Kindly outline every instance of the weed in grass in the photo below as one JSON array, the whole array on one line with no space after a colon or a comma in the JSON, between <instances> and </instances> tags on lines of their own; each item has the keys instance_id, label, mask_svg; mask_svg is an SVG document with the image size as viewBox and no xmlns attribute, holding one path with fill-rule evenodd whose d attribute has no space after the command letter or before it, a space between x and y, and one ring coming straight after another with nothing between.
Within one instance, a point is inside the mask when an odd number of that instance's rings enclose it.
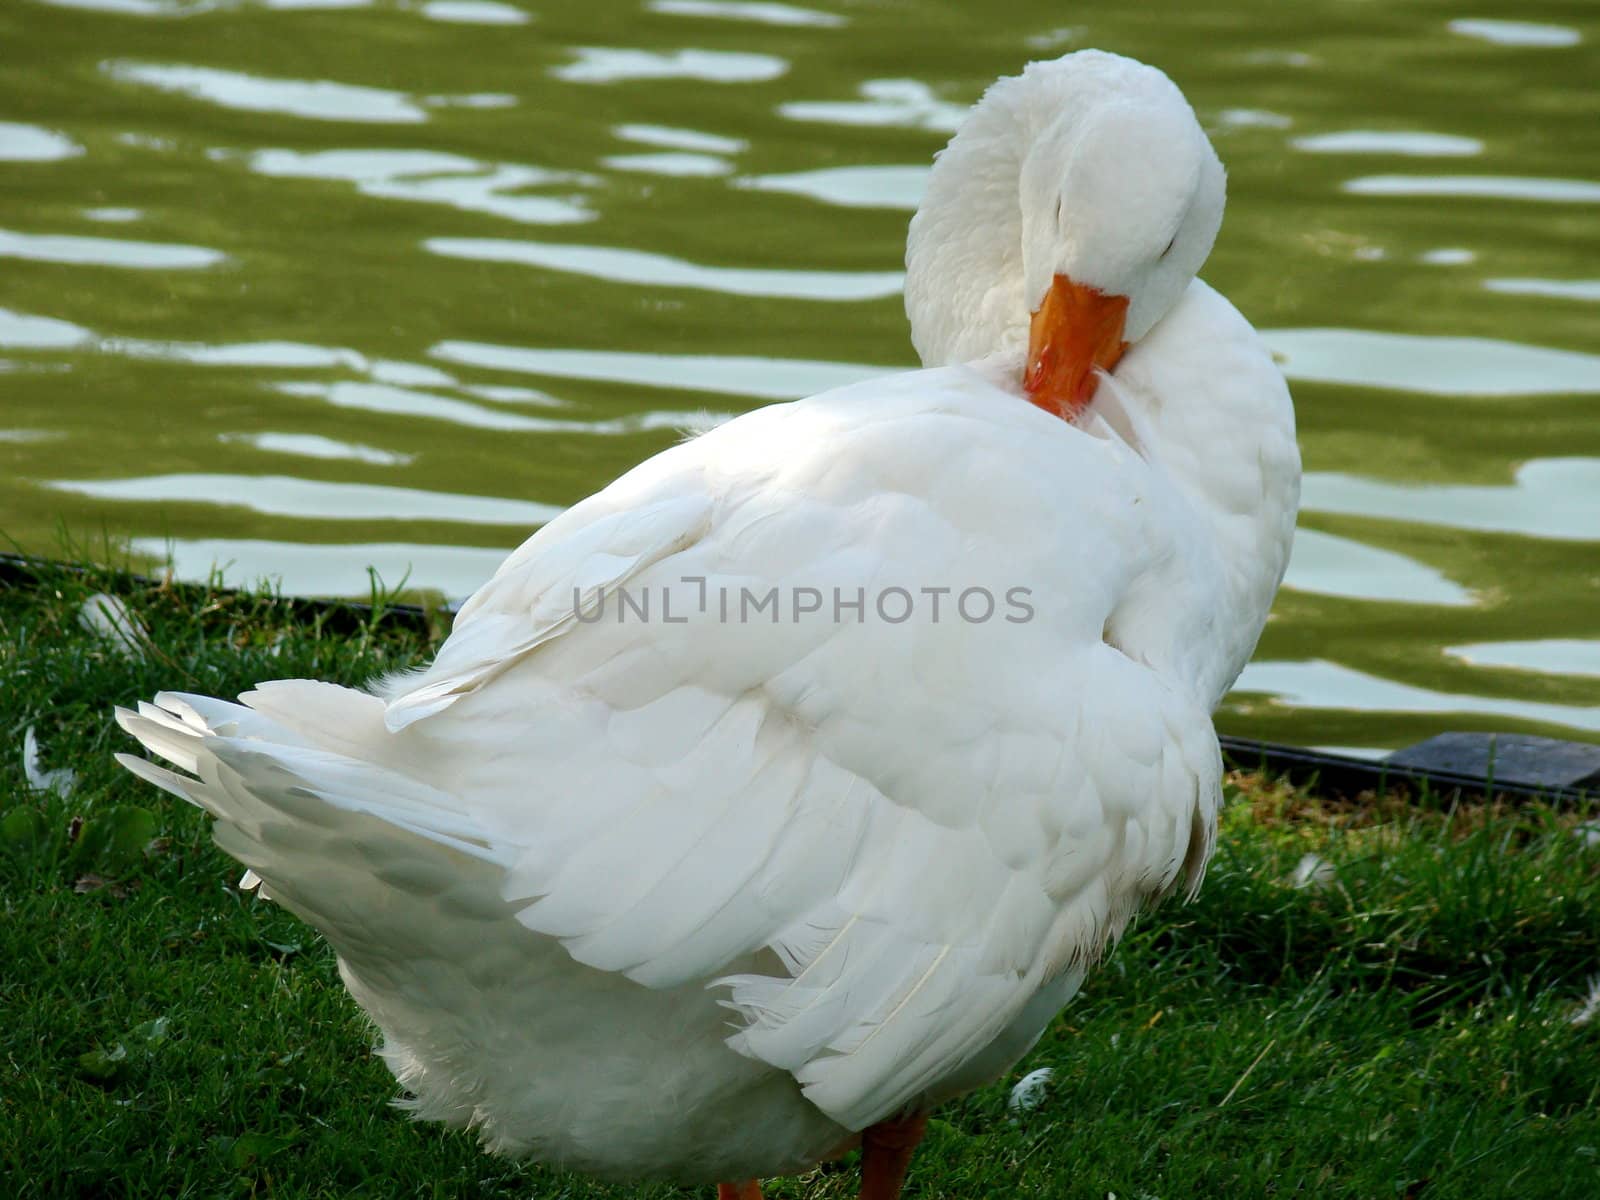
<instances>
[{"instance_id":1,"label":"weed in grass","mask_svg":"<svg viewBox=\"0 0 1600 1200\"><path fill-rule=\"evenodd\" d=\"M1364 797L1336 804L1258 777L1240 776L1231 783L1219 850L1199 900L1146 914L1019 1070L1053 1069L1034 1107L1007 1108L1011 1079L942 1109L913 1167L907 1198L1373 1196L1585 1198L1600 1194L1600 1022L1578 1018L1600 963L1600 850L1583 837L1596 813L1539 806L1452 805L1446 797ZM667 1187L611 1188L483 1156L469 1135L411 1123L386 1103L395 1089L323 943L305 925L235 886L240 868L211 846L201 813L154 798L110 761L126 745L108 710L171 687L231 696L264 678L305 675L352 684L426 659L440 629L369 614L298 616L277 596L138 582L117 570L45 571L0 596L0 1172L15 1197L668 1197ZM79 620L95 593L115 595L149 632L148 652L132 656ZM769 1186L776 1200L839 1200L855 1193L848 1163ZM37 741L36 772L73 772L66 794L30 785L21 750L30 727ZM1295 875L1307 854L1315 856L1313 878Z\"/></svg>"}]
</instances>

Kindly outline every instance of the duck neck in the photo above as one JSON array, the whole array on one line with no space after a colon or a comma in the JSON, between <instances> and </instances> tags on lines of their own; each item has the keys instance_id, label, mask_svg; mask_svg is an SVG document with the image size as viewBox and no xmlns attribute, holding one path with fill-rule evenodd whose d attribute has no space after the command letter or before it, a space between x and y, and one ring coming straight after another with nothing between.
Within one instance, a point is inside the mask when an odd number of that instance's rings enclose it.
<instances>
[{"instance_id":1,"label":"duck neck","mask_svg":"<svg viewBox=\"0 0 1600 1200\"><path fill-rule=\"evenodd\" d=\"M1118 632L1137 656L1186 681L1206 706L1217 705L1251 655L1287 564L1298 507L1300 466L1292 404L1284 379L1254 330L1227 300L1197 279L1182 300L1120 364L1111 387L1103 385L1093 408L1124 434L1182 500L1190 533L1177 541L1172 554L1155 562L1118 611Z\"/></svg>"},{"instance_id":2,"label":"duck neck","mask_svg":"<svg viewBox=\"0 0 1600 1200\"><path fill-rule=\"evenodd\" d=\"M1023 222L1020 204L1022 168L1029 149L1049 125L1082 123L1107 96L1116 94L1118 78L1139 66L1116 57L1086 50L1075 55L1074 70L1062 71L1057 64L1033 64L1019 76L1003 79L992 85L933 164L923 200L908 229L905 300L913 344L926 367L977 361L997 352L1020 351L1027 343L1029 315L1024 289Z\"/></svg>"}]
</instances>

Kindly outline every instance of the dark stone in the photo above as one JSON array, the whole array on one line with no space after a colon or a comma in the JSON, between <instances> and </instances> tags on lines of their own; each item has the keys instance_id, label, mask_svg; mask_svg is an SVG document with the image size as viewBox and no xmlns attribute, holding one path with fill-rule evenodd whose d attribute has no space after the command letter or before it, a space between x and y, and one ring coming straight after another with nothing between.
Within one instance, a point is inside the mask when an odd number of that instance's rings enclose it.
<instances>
[{"instance_id":1,"label":"dark stone","mask_svg":"<svg viewBox=\"0 0 1600 1200\"><path fill-rule=\"evenodd\" d=\"M1426 775L1430 772L1492 780L1494 784L1519 785L1523 787L1573 789L1600 787L1600 745L1518 734L1465 732L1452 732L1439 735L1393 753L1382 760L1386 764Z\"/></svg>"}]
</instances>

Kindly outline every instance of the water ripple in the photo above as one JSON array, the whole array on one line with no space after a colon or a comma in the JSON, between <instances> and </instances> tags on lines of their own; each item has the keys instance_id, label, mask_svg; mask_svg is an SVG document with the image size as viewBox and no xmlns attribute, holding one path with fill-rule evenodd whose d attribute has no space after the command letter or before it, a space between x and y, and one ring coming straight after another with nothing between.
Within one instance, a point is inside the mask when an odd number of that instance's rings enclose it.
<instances>
[{"instance_id":1,"label":"water ripple","mask_svg":"<svg viewBox=\"0 0 1600 1200\"><path fill-rule=\"evenodd\" d=\"M329 368L344 367L363 371L367 365L365 357L354 350L303 343L273 340L256 342L219 344L171 342L120 338L107 338L97 348L110 353L123 353L136 358L186 362L196 365L217 367L278 369Z\"/></svg>"},{"instance_id":2,"label":"water ripple","mask_svg":"<svg viewBox=\"0 0 1600 1200\"><path fill-rule=\"evenodd\" d=\"M1476 601L1472 593L1433 568L1402 555L1315 530L1300 528L1295 534L1291 559L1283 584L1289 589L1308 593L1396 603L1450 606L1470 606Z\"/></svg>"},{"instance_id":3,"label":"water ripple","mask_svg":"<svg viewBox=\"0 0 1600 1200\"><path fill-rule=\"evenodd\" d=\"M414 461L415 456L309 434L282 432L232 433L219 435L219 441L228 444L244 444L263 452L329 460L346 460L378 465L406 465Z\"/></svg>"},{"instance_id":4,"label":"water ripple","mask_svg":"<svg viewBox=\"0 0 1600 1200\"><path fill-rule=\"evenodd\" d=\"M717 267L703 265L664 255L613 247L470 238L430 238L423 245L433 253L463 259L512 263L578 274L606 281L650 286L705 289L732 295L834 301L855 301L900 295L904 278L901 272L843 272Z\"/></svg>"},{"instance_id":5,"label":"water ripple","mask_svg":"<svg viewBox=\"0 0 1600 1200\"><path fill-rule=\"evenodd\" d=\"M264 176L306 179L338 180L355 184L358 192L372 197L444 205L463 211L483 213L527 224L573 224L596 218L581 196L520 195L524 188L590 186L600 183L596 176L519 164L482 163L459 155L425 150L334 150L303 152L286 149L267 149L250 154L249 168Z\"/></svg>"},{"instance_id":6,"label":"water ripple","mask_svg":"<svg viewBox=\"0 0 1600 1200\"><path fill-rule=\"evenodd\" d=\"M425 18L441 22L507 26L527 24L532 18L523 10L495 0L429 0L418 9Z\"/></svg>"},{"instance_id":7,"label":"water ripple","mask_svg":"<svg viewBox=\"0 0 1600 1200\"><path fill-rule=\"evenodd\" d=\"M644 173L672 177L721 177L732 173L734 167L725 159L711 155L682 152L660 152L662 153L618 155L601 159L601 165L616 170Z\"/></svg>"},{"instance_id":8,"label":"water ripple","mask_svg":"<svg viewBox=\"0 0 1600 1200\"><path fill-rule=\"evenodd\" d=\"M466 427L539 434L627 435L665 430L689 433L702 432L732 418L732 414L701 411L650 411L606 419L551 418L511 412L386 384L345 381L330 383L299 381L276 385L285 394L318 398L334 406L408 417L446 421ZM499 402L550 402L551 398L524 388L473 387L465 390Z\"/></svg>"},{"instance_id":9,"label":"water ripple","mask_svg":"<svg viewBox=\"0 0 1600 1200\"><path fill-rule=\"evenodd\" d=\"M1560 299L1600 302L1600 279L1584 280L1553 280L1533 278L1496 278L1483 281L1485 290L1504 294L1537 296Z\"/></svg>"},{"instance_id":10,"label":"water ripple","mask_svg":"<svg viewBox=\"0 0 1600 1200\"><path fill-rule=\"evenodd\" d=\"M1234 687L1235 693L1268 693L1276 704L1297 708L1422 714L1453 713L1507 716L1594 732L1600 730L1600 707L1583 707L1437 691L1390 680L1324 660L1301 661L1255 661L1247 666Z\"/></svg>"},{"instance_id":11,"label":"water ripple","mask_svg":"<svg viewBox=\"0 0 1600 1200\"><path fill-rule=\"evenodd\" d=\"M67 321L55 318L24 314L0 308L0 348L23 350L42 350L79 348L92 344L96 336L91 330Z\"/></svg>"},{"instance_id":12,"label":"water ripple","mask_svg":"<svg viewBox=\"0 0 1600 1200\"><path fill-rule=\"evenodd\" d=\"M617 136L626 140L672 149L718 155L734 154L747 149L749 145L747 140L690 129L644 124L623 124L615 127L613 131Z\"/></svg>"},{"instance_id":13,"label":"water ripple","mask_svg":"<svg viewBox=\"0 0 1600 1200\"><path fill-rule=\"evenodd\" d=\"M1560 675L1600 677L1600 641L1572 639L1539 639L1535 640L1476 643L1446 647L1443 652L1470 665Z\"/></svg>"},{"instance_id":14,"label":"water ripple","mask_svg":"<svg viewBox=\"0 0 1600 1200\"><path fill-rule=\"evenodd\" d=\"M1569 27L1549 24L1493 19L1466 18L1449 21L1448 26L1450 32L1504 46L1521 47L1559 48L1578 44L1583 40L1578 31Z\"/></svg>"},{"instance_id":15,"label":"water ripple","mask_svg":"<svg viewBox=\"0 0 1600 1200\"><path fill-rule=\"evenodd\" d=\"M58 8L103 12L118 15L160 18L185 18L216 12L257 6L270 10L295 12L306 11L359 9L371 6L375 0L39 0L39 2Z\"/></svg>"},{"instance_id":16,"label":"water ripple","mask_svg":"<svg viewBox=\"0 0 1600 1200\"><path fill-rule=\"evenodd\" d=\"M437 492L392 486L323 481L286 476L182 473L120 479L40 481L44 487L100 499L130 502L192 503L210 506L239 507L271 515L328 520L401 520L455 522L526 527L544 524L562 511L561 506L484 496Z\"/></svg>"},{"instance_id":17,"label":"water ripple","mask_svg":"<svg viewBox=\"0 0 1600 1200\"><path fill-rule=\"evenodd\" d=\"M227 256L220 251L198 246L81 236L29 234L0 229L0 257L61 264L106 266L139 269L195 269L213 266L226 260Z\"/></svg>"},{"instance_id":18,"label":"water ripple","mask_svg":"<svg viewBox=\"0 0 1600 1200\"><path fill-rule=\"evenodd\" d=\"M112 79L181 94L234 110L283 115L319 120L389 124L421 123L428 120L428 113L405 94L378 88L316 80L271 79L239 72L206 67L113 61L101 66Z\"/></svg>"},{"instance_id":19,"label":"water ripple","mask_svg":"<svg viewBox=\"0 0 1600 1200\"><path fill-rule=\"evenodd\" d=\"M830 13L780 3L755 0L649 0L647 7L650 11L671 15L744 21L779 26L841 27L848 23L846 18Z\"/></svg>"},{"instance_id":20,"label":"water ripple","mask_svg":"<svg viewBox=\"0 0 1600 1200\"><path fill-rule=\"evenodd\" d=\"M129 223L141 219L144 215L141 209L129 207L109 206L83 209L81 215L90 220L108 223Z\"/></svg>"},{"instance_id":21,"label":"water ripple","mask_svg":"<svg viewBox=\"0 0 1600 1200\"><path fill-rule=\"evenodd\" d=\"M895 373L899 369L830 362L737 356L682 355L531 348L445 340L428 351L434 357L475 367L561 378L583 379L771 399L796 399L847 384Z\"/></svg>"},{"instance_id":22,"label":"water ripple","mask_svg":"<svg viewBox=\"0 0 1600 1200\"><path fill-rule=\"evenodd\" d=\"M1284 114L1269 110L1249 108L1225 108L1218 112L1215 121L1215 127L1222 130L1249 129L1282 129L1291 127L1294 123L1292 118Z\"/></svg>"},{"instance_id":23,"label":"water ripple","mask_svg":"<svg viewBox=\"0 0 1600 1200\"><path fill-rule=\"evenodd\" d=\"M1417 131L1391 131L1349 130L1293 138L1290 144L1303 152L1343 154L1391 154L1420 157L1466 157L1481 154L1485 144L1478 138Z\"/></svg>"},{"instance_id":24,"label":"water ripple","mask_svg":"<svg viewBox=\"0 0 1600 1200\"><path fill-rule=\"evenodd\" d=\"M179 579L204 581L217 569L228 585L249 587L267 579L274 582L289 595L365 596L370 590L369 566L386 586L435 591L458 603L492 575L510 550L461 546L379 542L330 544L246 539L168 539L145 537L131 540L131 552L169 563Z\"/></svg>"},{"instance_id":25,"label":"water ripple","mask_svg":"<svg viewBox=\"0 0 1600 1200\"><path fill-rule=\"evenodd\" d=\"M1545 458L1521 464L1510 485L1394 483L1333 472L1308 472L1302 484L1302 510L1365 516L1471 530L1559 540L1600 541L1600 458Z\"/></svg>"},{"instance_id":26,"label":"water ripple","mask_svg":"<svg viewBox=\"0 0 1600 1200\"><path fill-rule=\"evenodd\" d=\"M396 416L444 421L464 427L515 432L544 432L544 424L540 419L392 384L379 382L342 381L336 382L294 381L277 384L277 389L285 394L316 398L339 408L354 409Z\"/></svg>"},{"instance_id":27,"label":"water ripple","mask_svg":"<svg viewBox=\"0 0 1600 1200\"><path fill-rule=\"evenodd\" d=\"M1287 377L1294 380L1387 388L1436 395L1475 397L1600 393L1600 355L1480 338L1410 335L1367 330L1311 328L1261 331Z\"/></svg>"},{"instance_id":28,"label":"water ripple","mask_svg":"<svg viewBox=\"0 0 1600 1200\"><path fill-rule=\"evenodd\" d=\"M747 52L689 49L661 52L624 48L576 47L576 61L552 70L553 76L569 82L598 83L644 80L682 79L716 83L748 83L769 81L783 75L788 69L788 61L774 56Z\"/></svg>"},{"instance_id":29,"label":"water ripple","mask_svg":"<svg viewBox=\"0 0 1600 1200\"><path fill-rule=\"evenodd\" d=\"M45 128L21 123L0 121L0 161L15 162L36 162L55 161L75 157L84 153L83 148L68 138Z\"/></svg>"},{"instance_id":30,"label":"water ripple","mask_svg":"<svg viewBox=\"0 0 1600 1200\"><path fill-rule=\"evenodd\" d=\"M1343 191L1364 195L1420 197L1466 197L1541 201L1557 203L1600 203L1600 182L1555 178L1492 176L1429 176L1383 175L1352 179L1343 184Z\"/></svg>"},{"instance_id":31,"label":"water ripple","mask_svg":"<svg viewBox=\"0 0 1600 1200\"><path fill-rule=\"evenodd\" d=\"M942 100L924 83L911 79L871 80L860 85L859 92L863 99L856 101L794 101L779 105L779 114L791 120L820 122L840 125L914 128L946 133L953 132L968 113L969 106Z\"/></svg>"},{"instance_id":32,"label":"water ripple","mask_svg":"<svg viewBox=\"0 0 1600 1200\"><path fill-rule=\"evenodd\" d=\"M926 166L865 166L830 168L792 173L748 177L737 180L735 186L746 189L800 195L829 204L846 207L877 207L914 210L920 202L929 172Z\"/></svg>"}]
</instances>

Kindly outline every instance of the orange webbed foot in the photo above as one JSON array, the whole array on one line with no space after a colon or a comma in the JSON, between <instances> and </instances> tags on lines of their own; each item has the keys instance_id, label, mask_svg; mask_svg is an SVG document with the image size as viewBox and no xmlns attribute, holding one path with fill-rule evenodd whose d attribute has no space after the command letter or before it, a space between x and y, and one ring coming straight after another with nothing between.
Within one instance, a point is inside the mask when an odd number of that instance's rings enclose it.
<instances>
[{"instance_id":1,"label":"orange webbed foot","mask_svg":"<svg viewBox=\"0 0 1600 1200\"><path fill-rule=\"evenodd\" d=\"M858 1200L898 1200L912 1154L925 1134L928 1118L926 1113L902 1119L881 1122L864 1130L861 1137L862 1153L862 1181Z\"/></svg>"}]
</instances>

